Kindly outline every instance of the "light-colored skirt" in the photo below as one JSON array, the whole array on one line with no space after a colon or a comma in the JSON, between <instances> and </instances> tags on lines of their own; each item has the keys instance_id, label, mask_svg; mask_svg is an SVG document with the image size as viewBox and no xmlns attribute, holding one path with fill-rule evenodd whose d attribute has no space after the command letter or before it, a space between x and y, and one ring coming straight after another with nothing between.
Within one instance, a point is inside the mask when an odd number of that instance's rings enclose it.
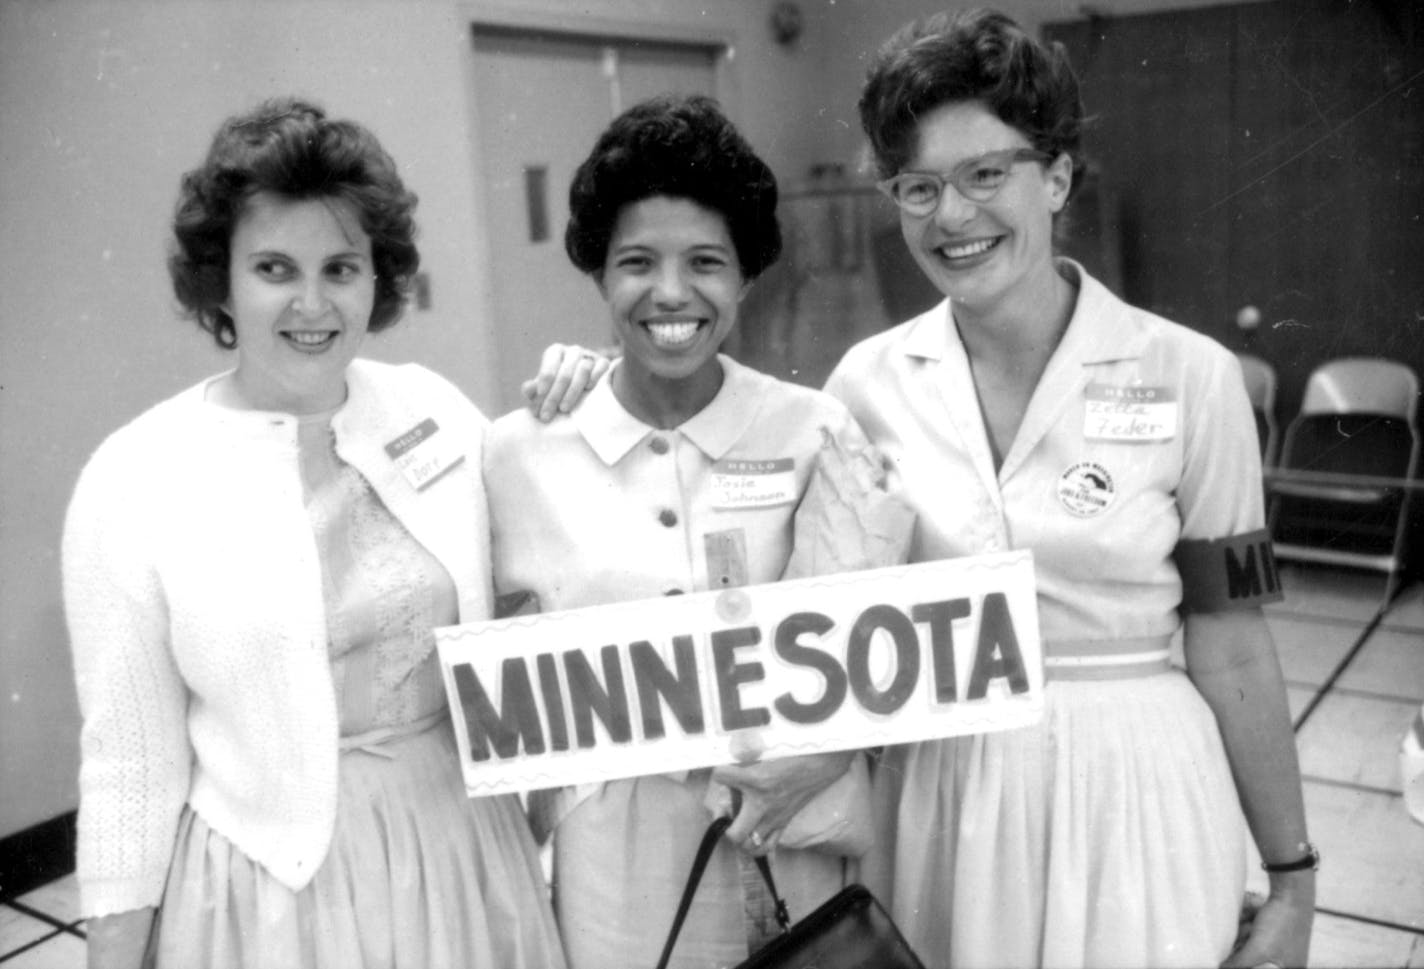
<instances>
[{"instance_id":1,"label":"light-colored skirt","mask_svg":"<svg viewBox=\"0 0 1424 969\"><path fill-rule=\"evenodd\" d=\"M157 964L161 969L286 969L399 969L474 969L547 969L564 963L535 848L518 801L513 797L468 799L463 789L449 720L423 732L386 741L377 748L349 750L341 754L337 821L330 851L311 883L297 893L279 883L190 810L185 808L159 920Z\"/></svg>"},{"instance_id":2,"label":"light-colored skirt","mask_svg":"<svg viewBox=\"0 0 1424 969\"><path fill-rule=\"evenodd\" d=\"M554 905L572 969L652 969L662 950L699 844L712 818L703 803L707 772L697 770L685 783L660 775L606 783L563 818L554 834ZM675 969L713 969L738 963L748 957L741 872L736 848L723 839L711 858L668 964ZM804 916L844 886L848 862L839 856L808 850L779 850L770 855L774 878L793 920Z\"/></svg>"},{"instance_id":3,"label":"light-colored skirt","mask_svg":"<svg viewBox=\"0 0 1424 969\"><path fill-rule=\"evenodd\" d=\"M1037 727L888 749L874 781L882 848L863 860L865 878L930 969L1016 966L1089 967L1216 966L1231 951L1243 897L1246 859L1244 821L1214 716L1185 675L1175 670L1137 678L1101 681L1050 681L1045 692L1045 720Z\"/></svg>"}]
</instances>

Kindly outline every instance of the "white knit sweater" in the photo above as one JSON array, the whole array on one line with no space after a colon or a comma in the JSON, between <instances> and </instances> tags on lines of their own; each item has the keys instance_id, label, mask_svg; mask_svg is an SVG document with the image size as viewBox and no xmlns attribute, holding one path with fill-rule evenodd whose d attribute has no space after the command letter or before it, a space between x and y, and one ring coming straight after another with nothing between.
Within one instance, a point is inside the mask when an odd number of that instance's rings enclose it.
<instances>
[{"instance_id":1,"label":"white knit sweater","mask_svg":"<svg viewBox=\"0 0 1424 969\"><path fill-rule=\"evenodd\" d=\"M321 866L333 832L337 794L338 728L328 657L320 562L303 503L294 416L229 410L203 400L206 381L156 406L104 441L83 470L68 511L63 544L64 595L82 714L78 869L83 915L91 917L158 904L184 803L284 885L300 890ZM362 473L391 512L446 567L456 586L461 622L487 618L490 606L487 513L480 472L486 419L454 386L423 368L357 360L348 371L349 400L332 421L339 456ZM384 447L427 418L466 456L454 469L418 491L407 481Z\"/></svg>"}]
</instances>

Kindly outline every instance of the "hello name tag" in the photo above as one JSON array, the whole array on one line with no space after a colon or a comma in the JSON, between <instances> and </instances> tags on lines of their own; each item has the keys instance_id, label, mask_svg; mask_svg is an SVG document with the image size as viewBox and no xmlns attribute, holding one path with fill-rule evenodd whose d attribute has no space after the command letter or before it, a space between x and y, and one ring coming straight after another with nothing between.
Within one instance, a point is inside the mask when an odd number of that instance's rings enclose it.
<instances>
[{"instance_id":1,"label":"hello name tag","mask_svg":"<svg viewBox=\"0 0 1424 969\"><path fill-rule=\"evenodd\" d=\"M455 440L439 433L439 427L433 419L427 418L386 445L385 450L409 484L417 490L422 490L462 462L466 457Z\"/></svg>"},{"instance_id":2,"label":"hello name tag","mask_svg":"<svg viewBox=\"0 0 1424 969\"><path fill-rule=\"evenodd\" d=\"M1177 434L1178 406L1169 387L1119 386L1095 383L1085 389L1084 435L1087 439L1121 441L1160 441L1172 439Z\"/></svg>"},{"instance_id":3,"label":"hello name tag","mask_svg":"<svg viewBox=\"0 0 1424 969\"><path fill-rule=\"evenodd\" d=\"M720 460L714 464L711 477L712 507L723 510L771 507L794 502L797 498L794 458L765 460Z\"/></svg>"}]
</instances>

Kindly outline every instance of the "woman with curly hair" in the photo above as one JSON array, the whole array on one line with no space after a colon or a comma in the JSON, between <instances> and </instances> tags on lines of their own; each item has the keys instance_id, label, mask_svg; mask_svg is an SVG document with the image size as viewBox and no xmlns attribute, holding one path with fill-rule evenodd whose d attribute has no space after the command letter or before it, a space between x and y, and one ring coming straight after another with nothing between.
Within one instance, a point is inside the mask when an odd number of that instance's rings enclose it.
<instances>
[{"instance_id":1,"label":"woman with curly hair","mask_svg":"<svg viewBox=\"0 0 1424 969\"><path fill-rule=\"evenodd\" d=\"M564 964L535 849L517 798L466 799L431 632L435 626L488 618L491 605L485 499L479 469L487 421L454 386L423 367L383 365L356 357L366 336L397 321L418 263L411 194L370 132L299 100L268 102L221 125L204 163L182 179L170 269L177 297L197 323L236 358L235 366L159 404L110 436L86 464L69 507L63 546L64 590L83 718L78 873L92 966L251 967L546 967Z\"/></svg>"},{"instance_id":2,"label":"woman with curly hair","mask_svg":"<svg viewBox=\"0 0 1424 969\"><path fill-rule=\"evenodd\" d=\"M522 410L495 421L485 453L485 480L490 502L496 591L529 594L547 611L779 580L791 551L792 521L827 432L849 453L863 453L865 440L843 406L818 391L776 381L717 352L737 323L739 301L781 250L775 177L712 102L704 97L664 97L636 105L611 123L573 177L565 248L576 267L591 276L606 304L623 356L577 409L546 424ZM797 812L821 791L860 767L847 752L623 780L542 793L534 799L537 830L553 832L555 910L571 965L584 969L654 965L701 835L718 808L719 783L740 792L741 809L712 859L673 953L673 966L702 969L740 962L764 929L761 912L747 912L738 855L773 853L777 882L794 914L803 915L843 886L851 845L797 835Z\"/></svg>"}]
</instances>

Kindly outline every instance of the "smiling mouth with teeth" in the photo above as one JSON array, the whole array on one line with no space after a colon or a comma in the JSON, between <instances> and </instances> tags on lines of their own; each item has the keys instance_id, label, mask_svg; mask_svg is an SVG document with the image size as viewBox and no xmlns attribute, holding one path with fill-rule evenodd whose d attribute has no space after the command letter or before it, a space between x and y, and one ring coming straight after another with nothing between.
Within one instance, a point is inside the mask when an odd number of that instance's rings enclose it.
<instances>
[{"instance_id":1,"label":"smiling mouth with teeth","mask_svg":"<svg viewBox=\"0 0 1424 969\"><path fill-rule=\"evenodd\" d=\"M940 247L939 251L946 259L960 259L975 256L991 250L998 245L1001 240L997 238L986 239L960 245Z\"/></svg>"},{"instance_id":2,"label":"smiling mouth with teeth","mask_svg":"<svg viewBox=\"0 0 1424 969\"><path fill-rule=\"evenodd\" d=\"M317 348L333 341L336 337L336 331L288 331L283 334L288 340L303 348Z\"/></svg>"},{"instance_id":3,"label":"smiling mouth with teeth","mask_svg":"<svg viewBox=\"0 0 1424 969\"><path fill-rule=\"evenodd\" d=\"M646 322L644 325L652 337L654 343L659 346L668 347L680 346L692 342L701 326L700 321Z\"/></svg>"}]
</instances>

